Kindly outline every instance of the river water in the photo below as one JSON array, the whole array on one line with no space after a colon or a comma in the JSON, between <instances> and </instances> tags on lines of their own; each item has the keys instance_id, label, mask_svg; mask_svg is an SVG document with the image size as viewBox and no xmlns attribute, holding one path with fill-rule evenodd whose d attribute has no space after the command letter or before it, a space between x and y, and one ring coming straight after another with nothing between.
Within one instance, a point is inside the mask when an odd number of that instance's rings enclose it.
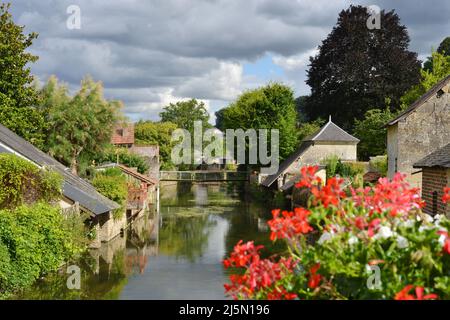
<instances>
[{"instance_id":1,"label":"river water","mask_svg":"<svg viewBox=\"0 0 450 320\"><path fill-rule=\"evenodd\" d=\"M232 250L234 245L240 240L255 240L256 243L266 245L262 255L267 256L283 251L282 244L272 244L269 239L269 232L266 221L270 218L270 208L244 199L242 185L223 184L213 185L186 185L174 184L161 186L161 198L159 211L155 208L146 217L135 222L132 227L123 236L103 245L100 249L92 250L80 259L69 264L80 268L81 277L79 289L69 289L67 283L77 286L76 282L66 268L37 281L35 285L16 297L20 299L226 299L222 285L228 281L227 271L222 267L222 261Z\"/></svg>"}]
</instances>

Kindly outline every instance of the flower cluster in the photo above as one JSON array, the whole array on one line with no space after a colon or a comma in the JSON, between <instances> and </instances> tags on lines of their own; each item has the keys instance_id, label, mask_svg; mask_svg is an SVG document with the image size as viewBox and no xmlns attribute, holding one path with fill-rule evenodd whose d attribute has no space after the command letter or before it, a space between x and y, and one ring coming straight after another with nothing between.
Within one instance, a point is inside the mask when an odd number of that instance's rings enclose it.
<instances>
[{"instance_id":1,"label":"flower cluster","mask_svg":"<svg viewBox=\"0 0 450 320\"><path fill-rule=\"evenodd\" d=\"M415 287L415 296L409 293L414 287L414 285L406 285L401 291L396 294L394 299L397 300L434 300L438 298L439 297L435 294L431 293L431 294L424 295L424 288L420 286Z\"/></svg>"},{"instance_id":2,"label":"flower cluster","mask_svg":"<svg viewBox=\"0 0 450 320\"><path fill-rule=\"evenodd\" d=\"M259 253L263 246L254 246L254 242L248 242L244 244L240 241L235 247L229 258L224 260L223 264L225 268L235 267L240 268L244 267L247 271L243 274L234 274L230 275L230 280L231 284L224 284L226 293L231 295L234 299L239 298L252 299L256 298L277 299L275 300L284 299L290 300L297 298L296 294L289 292L284 288L276 283L293 272L295 265L292 258L280 258L278 262L267 259L261 259Z\"/></svg>"},{"instance_id":3,"label":"flower cluster","mask_svg":"<svg viewBox=\"0 0 450 320\"><path fill-rule=\"evenodd\" d=\"M442 200L445 203L450 203L450 187L446 187L445 189L444 187L444 194Z\"/></svg>"},{"instance_id":4,"label":"flower cluster","mask_svg":"<svg viewBox=\"0 0 450 320\"><path fill-rule=\"evenodd\" d=\"M268 224L272 232L270 238L272 241L278 239L292 239L301 234L305 234L313 230L309 224L307 219L310 212L303 208L295 208L293 212L291 211L281 211L278 209L272 211L273 219L268 222Z\"/></svg>"},{"instance_id":5,"label":"flower cluster","mask_svg":"<svg viewBox=\"0 0 450 320\"><path fill-rule=\"evenodd\" d=\"M270 240L285 240L289 249L289 256L276 261L259 258L260 246L255 246L253 242L239 243L223 265L228 268L233 267L243 269L243 274L230 276L231 284L225 285L227 293L237 299L384 299L388 298L425 300L430 299L450 299L450 220L443 215L429 216L421 212L426 203L420 198L420 189L409 187L404 175L398 174L391 180L382 177L375 186L355 189L350 186L346 189L343 179L330 177L325 184L316 174L318 167L303 167L301 171L301 179L295 186L309 189L310 195L307 208L296 208L292 211L272 210L273 219L268 222L271 231ZM381 278L376 286L368 285L369 277L373 276L373 268L379 270ZM450 188L445 188L442 200L446 203L450 202ZM422 288L422 284L427 284L427 289Z\"/></svg>"},{"instance_id":6,"label":"flower cluster","mask_svg":"<svg viewBox=\"0 0 450 320\"><path fill-rule=\"evenodd\" d=\"M373 188L367 187L363 189L351 189L354 201L356 205L363 206L369 210L369 216L371 216L375 213L379 214L388 213L394 217L398 215L407 215L414 209L422 209L426 203L420 199L420 190L416 188L410 188L408 183L404 181L405 175L397 173L390 182L387 178L379 179L378 184Z\"/></svg>"}]
</instances>

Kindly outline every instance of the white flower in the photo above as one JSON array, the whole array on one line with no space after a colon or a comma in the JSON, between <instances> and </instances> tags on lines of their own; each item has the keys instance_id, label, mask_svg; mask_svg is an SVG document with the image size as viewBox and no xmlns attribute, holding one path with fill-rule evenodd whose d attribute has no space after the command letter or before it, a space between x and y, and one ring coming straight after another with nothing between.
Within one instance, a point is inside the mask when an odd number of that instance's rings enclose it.
<instances>
[{"instance_id":1,"label":"white flower","mask_svg":"<svg viewBox=\"0 0 450 320\"><path fill-rule=\"evenodd\" d=\"M359 242L359 239L355 236L351 236L348 240L348 244L351 245L353 245Z\"/></svg>"},{"instance_id":2,"label":"white flower","mask_svg":"<svg viewBox=\"0 0 450 320\"><path fill-rule=\"evenodd\" d=\"M432 223L433 221L433 217L427 214L424 214L424 220L428 223Z\"/></svg>"},{"instance_id":3,"label":"white flower","mask_svg":"<svg viewBox=\"0 0 450 320\"><path fill-rule=\"evenodd\" d=\"M386 226L382 226L381 228L380 226L378 233L372 238L379 239L386 239L391 237L392 235L393 237L393 233L390 227Z\"/></svg>"},{"instance_id":4,"label":"white flower","mask_svg":"<svg viewBox=\"0 0 450 320\"><path fill-rule=\"evenodd\" d=\"M415 223L416 222L412 219L409 219L401 223L401 226L406 228L410 228L414 227Z\"/></svg>"},{"instance_id":5,"label":"white flower","mask_svg":"<svg viewBox=\"0 0 450 320\"><path fill-rule=\"evenodd\" d=\"M444 235L440 235L439 239L438 240L439 244L442 246L444 246L446 240L446 236Z\"/></svg>"},{"instance_id":6,"label":"white flower","mask_svg":"<svg viewBox=\"0 0 450 320\"><path fill-rule=\"evenodd\" d=\"M420 232L427 231L425 230L430 230L436 228L433 226L426 225L428 226L421 225L418 230Z\"/></svg>"},{"instance_id":7,"label":"white flower","mask_svg":"<svg viewBox=\"0 0 450 320\"><path fill-rule=\"evenodd\" d=\"M409 246L409 242L408 241L405 237L401 236L397 236L397 247L401 249L406 248Z\"/></svg>"},{"instance_id":8,"label":"white flower","mask_svg":"<svg viewBox=\"0 0 450 320\"><path fill-rule=\"evenodd\" d=\"M328 232L324 232L320 237L317 242L319 243L317 244L320 244L324 243L324 242L332 239L333 235L333 233Z\"/></svg>"}]
</instances>

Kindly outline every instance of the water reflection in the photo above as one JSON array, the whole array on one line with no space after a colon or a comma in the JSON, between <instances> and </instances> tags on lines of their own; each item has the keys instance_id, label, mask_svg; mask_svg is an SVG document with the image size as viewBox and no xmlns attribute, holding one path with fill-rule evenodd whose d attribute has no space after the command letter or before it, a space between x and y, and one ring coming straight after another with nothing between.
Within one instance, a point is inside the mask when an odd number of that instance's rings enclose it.
<instances>
[{"instance_id":1,"label":"water reflection","mask_svg":"<svg viewBox=\"0 0 450 320\"><path fill-rule=\"evenodd\" d=\"M182 184L163 186L161 196L161 206L158 214L154 213L143 219L136 221L131 229L122 237L103 245L100 249L91 251L77 262L82 271L81 290L68 290L66 284L67 276L64 269L39 281L33 288L25 291L19 298L32 299L224 299L223 285L227 280L227 275L221 264L222 259L227 256L239 240L253 240L266 246L265 256L285 250L281 245L275 246L270 242L266 223L271 211L257 204L242 200L242 186L226 184L216 185L198 185Z\"/></svg>"}]
</instances>

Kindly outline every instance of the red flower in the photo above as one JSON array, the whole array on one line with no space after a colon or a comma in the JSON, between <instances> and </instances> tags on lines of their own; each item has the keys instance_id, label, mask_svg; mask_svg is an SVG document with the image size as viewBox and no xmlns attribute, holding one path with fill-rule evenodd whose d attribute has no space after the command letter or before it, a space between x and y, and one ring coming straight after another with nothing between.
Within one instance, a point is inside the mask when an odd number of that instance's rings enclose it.
<instances>
[{"instance_id":1,"label":"red flower","mask_svg":"<svg viewBox=\"0 0 450 320\"><path fill-rule=\"evenodd\" d=\"M416 296L415 296L409 293L414 287L414 285L406 285L401 291L396 294L394 299L397 300L431 300L436 299L439 297L437 295L432 293L430 294L424 295L424 288L420 286L415 287L415 292Z\"/></svg>"},{"instance_id":2,"label":"red flower","mask_svg":"<svg viewBox=\"0 0 450 320\"><path fill-rule=\"evenodd\" d=\"M364 217L360 216L359 216L355 218L354 222L356 227L361 230L364 230L367 225L367 224Z\"/></svg>"},{"instance_id":3,"label":"red flower","mask_svg":"<svg viewBox=\"0 0 450 320\"><path fill-rule=\"evenodd\" d=\"M303 208L295 208L293 212L291 211L282 211L280 217L280 210L278 209L272 211L273 217L268 223L272 232L270 238L273 241L277 239L284 239L282 238L292 239L296 236L302 234L306 234L314 229L309 225L307 217L311 212Z\"/></svg>"},{"instance_id":4,"label":"red flower","mask_svg":"<svg viewBox=\"0 0 450 320\"><path fill-rule=\"evenodd\" d=\"M450 203L450 187L445 187L444 190L444 194L442 200L445 203Z\"/></svg>"},{"instance_id":5,"label":"red flower","mask_svg":"<svg viewBox=\"0 0 450 320\"><path fill-rule=\"evenodd\" d=\"M321 179L315 175L318 170L318 166L306 166L301 168L301 180L294 186L297 188L305 187L310 188L314 184L319 184L321 183Z\"/></svg>"},{"instance_id":6,"label":"red flower","mask_svg":"<svg viewBox=\"0 0 450 320\"><path fill-rule=\"evenodd\" d=\"M317 288L320 284L322 277L320 274L317 274L317 270L318 271L320 267L320 263L318 263L311 267L310 272L310 277L308 283L308 287L312 289L313 289Z\"/></svg>"},{"instance_id":7,"label":"red flower","mask_svg":"<svg viewBox=\"0 0 450 320\"><path fill-rule=\"evenodd\" d=\"M438 231L437 233L440 235L445 237L443 248L443 251L449 254L450 254L450 238L447 232L443 231Z\"/></svg>"},{"instance_id":8,"label":"red flower","mask_svg":"<svg viewBox=\"0 0 450 320\"><path fill-rule=\"evenodd\" d=\"M373 220L369 223L368 231L368 235L369 237L373 237L374 233L374 230L378 227L381 222L381 219L377 218Z\"/></svg>"}]
</instances>

